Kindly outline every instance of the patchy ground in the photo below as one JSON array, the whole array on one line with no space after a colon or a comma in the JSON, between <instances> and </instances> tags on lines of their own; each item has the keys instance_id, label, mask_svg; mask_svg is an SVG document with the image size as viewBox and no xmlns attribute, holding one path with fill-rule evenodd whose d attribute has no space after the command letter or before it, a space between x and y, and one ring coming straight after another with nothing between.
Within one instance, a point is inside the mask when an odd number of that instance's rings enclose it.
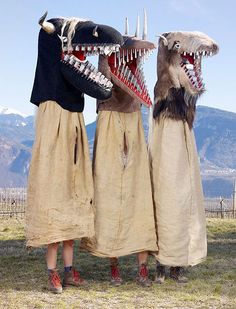
<instances>
[{"instance_id":1,"label":"patchy ground","mask_svg":"<svg viewBox=\"0 0 236 309\"><path fill-rule=\"evenodd\" d=\"M0 219L0 308L105 308L139 308L187 308L203 308L207 309L212 308L236 309L236 220L208 219L208 257L205 263L188 269L189 283L180 285L169 279L161 286L155 284L150 288L140 288L134 281L137 272L135 256L124 257L120 261L123 278L126 283L120 287L116 288L109 286L109 264L107 260L93 257L86 253L78 253L78 243L75 250L75 262L84 278L89 280L88 287L79 289L73 288L65 290L60 296L49 293L46 288L47 275L44 258L45 249L37 249L27 252L25 248L24 233L24 222L11 219L6 220ZM149 260L151 277L154 278L155 262L151 256ZM62 269L62 265L60 262L57 268Z\"/></svg>"}]
</instances>

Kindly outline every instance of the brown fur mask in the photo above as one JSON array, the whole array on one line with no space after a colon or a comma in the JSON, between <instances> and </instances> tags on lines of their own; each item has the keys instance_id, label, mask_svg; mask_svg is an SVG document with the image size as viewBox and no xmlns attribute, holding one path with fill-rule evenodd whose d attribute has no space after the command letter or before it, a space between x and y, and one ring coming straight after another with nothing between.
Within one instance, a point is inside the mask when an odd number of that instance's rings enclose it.
<instances>
[{"instance_id":1,"label":"brown fur mask","mask_svg":"<svg viewBox=\"0 0 236 309\"><path fill-rule=\"evenodd\" d=\"M155 104L153 116L158 119L161 114L172 119L187 121L190 128L192 128L194 119L197 98L204 92L204 86L201 75L201 62L203 57L208 56L212 56L218 52L218 46L211 38L204 34L199 32L169 32L160 36L157 61L157 71L158 79L154 89L154 102Z\"/></svg>"}]
</instances>

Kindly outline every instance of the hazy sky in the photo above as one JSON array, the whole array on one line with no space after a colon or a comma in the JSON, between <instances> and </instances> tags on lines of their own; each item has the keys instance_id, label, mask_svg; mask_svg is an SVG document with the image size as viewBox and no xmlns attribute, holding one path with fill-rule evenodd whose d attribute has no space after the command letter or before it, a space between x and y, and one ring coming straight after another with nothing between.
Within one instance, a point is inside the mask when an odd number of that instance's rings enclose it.
<instances>
[{"instance_id":1,"label":"hazy sky","mask_svg":"<svg viewBox=\"0 0 236 309\"><path fill-rule=\"evenodd\" d=\"M234 56L236 51L236 0L147 0L143 1L137 0L106 1L102 0L90 1L70 0L66 1L26 0L2 0L0 6L0 18L1 22L0 33L1 42L0 57L0 105L13 108L27 114L33 114L33 105L29 102L37 58L37 40L39 28L37 23L40 16L48 9L48 18L63 16L72 16L88 18L96 22L111 25L123 33L125 15L130 19L130 31L134 33L137 14L140 13L142 22L143 8L145 7L148 14L149 40L157 41L156 34L169 31L180 30L196 30L204 32L216 40L220 47L220 52L217 56L206 59L203 63L203 77L207 87L207 92L198 103L200 104L236 112L236 68ZM149 89L152 95L156 77L156 51L146 63L145 68ZM86 123L95 120L95 100L87 98L85 112Z\"/></svg>"}]
</instances>

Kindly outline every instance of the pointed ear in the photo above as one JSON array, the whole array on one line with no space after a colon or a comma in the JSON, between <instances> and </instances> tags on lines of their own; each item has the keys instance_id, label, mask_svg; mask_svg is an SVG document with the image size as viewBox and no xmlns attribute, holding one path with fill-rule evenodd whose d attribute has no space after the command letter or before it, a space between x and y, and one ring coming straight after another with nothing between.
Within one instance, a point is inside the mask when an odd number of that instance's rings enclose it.
<instances>
[{"instance_id":1,"label":"pointed ear","mask_svg":"<svg viewBox=\"0 0 236 309\"><path fill-rule=\"evenodd\" d=\"M164 33L160 35L158 35L156 36L160 38L159 41L162 40L163 40L163 44L166 46L168 46L168 42L167 37L169 33Z\"/></svg>"}]
</instances>

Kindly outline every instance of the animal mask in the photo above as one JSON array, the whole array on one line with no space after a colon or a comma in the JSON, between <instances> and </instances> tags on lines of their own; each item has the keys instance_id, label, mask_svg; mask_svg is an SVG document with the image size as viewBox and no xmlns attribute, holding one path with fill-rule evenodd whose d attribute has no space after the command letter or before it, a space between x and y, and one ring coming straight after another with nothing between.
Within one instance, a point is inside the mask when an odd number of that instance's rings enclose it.
<instances>
[{"instance_id":1,"label":"animal mask","mask_svg":"<svg viewBox=\"0 0 236 309\"><path fill-rule=\"evenodd\" d=\"M155 86L154 93L155 99L154 118L158 118L161 113L164 112L166 116L175 119L179 119L186 120L191 128L192 126L194 118L196 101L199 96L204 92L205 88L202 77L202 71L201 64L203 58L215 55L219 49L216 43L207 35L199 32L183 32L182 31L165 33L160 36L159 43L157 63L157 70L158 80Z\"/></svg>"},{"instance_id":2,"label":"animal mask","mask_svg":"<svg viewBox=\"0 0 236 309\"><path fill-rule=\"evenodd\" d=\"M109 56L107 60L109 68L109 73L106 74L113 83L120 88L126 93L133 97L137 103L145 104L148 107L152 105L152 103L147 88L143 70L143 65L144 61L148 58L150 54L156 47L152 42L147 41L147 21L146 12L144 12L144 26L142 39L139 38L139 18L138 16L136 31L134 36L128 36L128 30L129 26L127 17L126 20L125 34L123 37L124 43L118 51Z\"/></svg>"},{"instance_id":3,"label":"animal mask","mask_svg":"<svg viewBox=\"0 0 236 309\"><path fill-rule=\"evenodd\" d=\"M38 61L35 79L35 83L32 96L34 101L34 97L38 97L37 92L45 92L43 98L47 96L46 92L50 93L50 96L56 100L58 96L62 97L73 88L98 99L106 99L110 97L112 93L112 83L103 75L88 61L87 57L100 54L109 55L117 51L123 43L123 37L118 31L111 27L94 23L90 21L77 18L57 18L45 21L47 13L38 21L42 28L39 35ZM50 88L41 81L50 81Z\"/></svg>"}]
</instances>

